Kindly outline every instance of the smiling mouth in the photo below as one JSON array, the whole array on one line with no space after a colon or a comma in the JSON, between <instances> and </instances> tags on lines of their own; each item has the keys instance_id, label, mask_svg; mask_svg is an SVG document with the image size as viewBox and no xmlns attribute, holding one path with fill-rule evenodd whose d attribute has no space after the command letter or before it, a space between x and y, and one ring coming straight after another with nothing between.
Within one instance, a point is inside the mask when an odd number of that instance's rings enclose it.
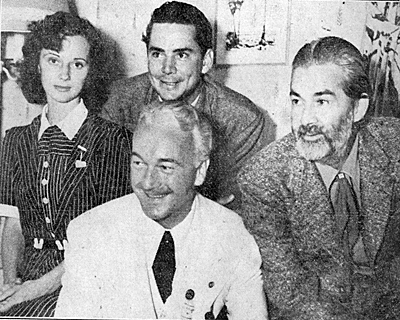
<instances>
[{"instance_id":1,"label":"smiling mouth","mask_svg":"<svg viewBox=\"0 0 400 320\"><path fill-rule=\"evenodd\" d=\"M302 135L302 139L308 141L314 141L320 139L323 135L322 133L318 133L312 134L307 133Z\"/></svg>"},{"instance_id":2,"label":"smiling mouth","mask_svg":"<svg viewBox=\"0 0 400 320\"><path fill-rule=\"evenodd\" d=\"M164 86L173 88L174 87L178 85L179 81L176 81L172 82L160 80L160 81Z\"/></svg>"},{"instance_id":3,"label":"smiling mouth","mask_svg":"<svg viewBox=\"0 0 400 320\"><path fill-rule=\"evenodd\" d=\"M157 194L151 194L144 192L148 198L153 199L161 199L167 196L168 194L169 196L169 193Z\"/></svg>"}]
</instances>

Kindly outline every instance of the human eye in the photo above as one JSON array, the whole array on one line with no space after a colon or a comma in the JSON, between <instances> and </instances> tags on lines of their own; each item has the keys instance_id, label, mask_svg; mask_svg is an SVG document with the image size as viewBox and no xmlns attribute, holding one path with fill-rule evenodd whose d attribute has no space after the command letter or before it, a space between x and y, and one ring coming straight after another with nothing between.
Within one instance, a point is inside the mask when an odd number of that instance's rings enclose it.
<instances>
[{"instance_id":1,"label":"human eye","mask_svg":"<svg viewBox=\"0 0 400 320\"><path fill-rule=\"evenodd\" d=\"M84 68L87 64L86 62L82 61L76 61L73 63L73 67L76 69L80 69Z\"/></svg>"},{"instance_id":2,"label":"human eye","mask_svg":"<svg viewBox=\"0 0 400 320\"><path fill-rule=\"evenodd\" d=\"M150 57L156 59L161 57L161 53L158 51L151 51L150 53Z\"/></svg>"},{"instance_id":3,"label":"human eye","mask_svg":"<svg viewBox=\"0 0 400 320\"><path fill-rule=\"evenodd\" d=\"M139 169L145 166L144 162L140 159L135 157L132 157L131 163L133 168Z\"/></svg>"},{"instance_id":4,"label":"human eye","mask_svg":"<svg viewBox=\"0 0 400 320\"><path fill-rule=\"evenodd\" d=\"M58 65L60 62L58 58L53 56L48 56L47 59L46 58L48 64L53 65Z\"/></svg>"},{"instance_id":5,"label":"human eye","mask_svg":"<svg viewBox=\"0 0 400 320\"><path fill-rule=\"evenodd\" d=\"M185 52L181 51L183 52L178 52L177 55L178 59L183 60L187 59L189 56L190 55L186 52Z\"/></svg>"},{"instance_id":6,"label":"human eye","mask_svg":"<svg viewBox=\"0 0 400 320\"><path fill-rule=\"evenodd\" d=\"M323 106L327 106L331 103L330 102L329 100L320 98L321 99L317 99L316 102L317 105L323 107Z\"/></svg>"},{"instance_id":7,"label":"human eye","mask_svg":"<svg viewBox=\"0 0 400 320\"><path fill-rule=\"evenodd\" d=\"M292 107L293 106L297 106L301 104L301 101L298 97L294 96L295 97L291 97L290 101L291 100Z\"/></svg>"},{"instance_id":8,"label":"human eye","mask_svg":"<svg viewBox=\"0 0 400 320\"><path fill-rule=\"evenodd\" d=\"M163 172L168 174L173 172L175 168L174 167L172 164L168 164L162 163L164 164L160 164L159 167L161 170Z\"/></svg>"}]
</instances>

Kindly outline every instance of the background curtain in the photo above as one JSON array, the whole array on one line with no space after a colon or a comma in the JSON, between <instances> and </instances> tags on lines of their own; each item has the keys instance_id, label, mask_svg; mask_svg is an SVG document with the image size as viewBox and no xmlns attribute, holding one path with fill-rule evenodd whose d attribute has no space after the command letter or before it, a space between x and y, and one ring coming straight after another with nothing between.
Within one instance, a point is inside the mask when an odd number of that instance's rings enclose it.
<instances>
[{"instance_id":1,"label":"background curtain","mask_svg":"<svg viewBox=\"0 0 400 320\"><path fill-rule=\"evenodd\" d=\"M363 52L368 61L370 82L372 86L373 94L371 98L370 114L377 116L391 116L400 118L400 98L399 94L400 90L400 60L399 55L400 47L399 43L400 19L400 9L399 2L369 2L368 6L366 24L366 34L363 45Z\"/></svg>"}]
</instances>

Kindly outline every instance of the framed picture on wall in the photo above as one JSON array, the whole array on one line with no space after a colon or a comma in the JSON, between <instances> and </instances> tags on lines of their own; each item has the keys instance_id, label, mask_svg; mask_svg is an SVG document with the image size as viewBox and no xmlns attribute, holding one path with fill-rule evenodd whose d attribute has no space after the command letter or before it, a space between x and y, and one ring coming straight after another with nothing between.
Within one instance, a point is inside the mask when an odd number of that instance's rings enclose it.
<instances>
[{"instance_id":1,"label":"framed picture on wall","mask_svg":"<svg viewBox=\"0 0 400 320\"><path fill-rule=\"evenodd\" d=\"M287 44L288 40L290 0L217 0L216 27L216 64L285 64L287 60Z\"/></svg>"}]
</instances>

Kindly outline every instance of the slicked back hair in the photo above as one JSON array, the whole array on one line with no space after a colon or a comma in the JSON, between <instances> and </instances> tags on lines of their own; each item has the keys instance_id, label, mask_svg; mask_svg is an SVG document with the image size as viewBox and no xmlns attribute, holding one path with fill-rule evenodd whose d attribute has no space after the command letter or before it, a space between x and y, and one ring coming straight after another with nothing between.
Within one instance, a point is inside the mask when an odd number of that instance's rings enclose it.
<instances>
[{"instance_id":1,"label":"slicked back hair","mask_svg":"<svg viewBox=\"0 0 400 320\"><path fill-rule=\"evenodd\" d=\"M156 23L163 23L178 24L191 25L195 27L195 41L200 47L203 56L205 55L208 49L212 49L212 26L206 17L199 9L192 5L186 3L175 1L165 3L153 12L149 23L146 29L146 35L141 39L145 42L148 50L153 25Z\"/></svg>"}]
</instances>

